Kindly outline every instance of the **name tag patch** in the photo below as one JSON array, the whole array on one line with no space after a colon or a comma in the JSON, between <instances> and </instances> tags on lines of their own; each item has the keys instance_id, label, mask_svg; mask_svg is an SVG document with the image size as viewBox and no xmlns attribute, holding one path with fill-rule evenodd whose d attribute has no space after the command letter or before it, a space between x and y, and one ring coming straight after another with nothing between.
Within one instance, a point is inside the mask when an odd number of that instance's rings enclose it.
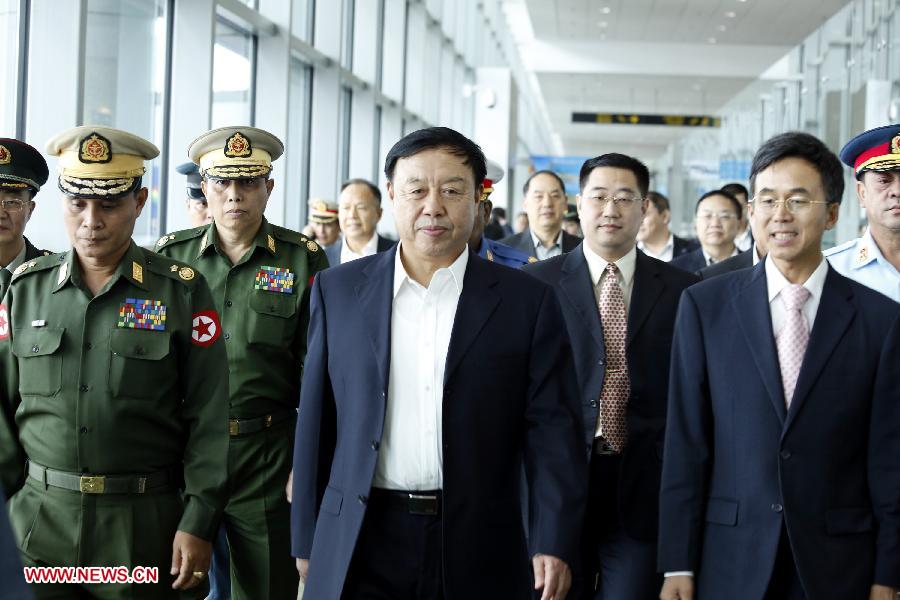
<instances>
[{"instance_id":1,"label":"name tag patch","mask_svg":"<svg viewBox=\"0 0 900 600\"><path fill-rule=\"evenodd\" d=\"M294 275L289 269L285 268L266 266L262 266L256 275L254 289L289 294L293 294Z\"/></svg>"},{"instance_id":2,"label":"name tag patch","mask_svg":"<svg viewBox=\"0 0 900 600\"><path fill-rule=\"evenodd\" d=\"M166 306L157 300L126 298L125 304L120 305L117 327L122 328L141 329L157 331L165 331Z\"/></svg>"}]
</instances>

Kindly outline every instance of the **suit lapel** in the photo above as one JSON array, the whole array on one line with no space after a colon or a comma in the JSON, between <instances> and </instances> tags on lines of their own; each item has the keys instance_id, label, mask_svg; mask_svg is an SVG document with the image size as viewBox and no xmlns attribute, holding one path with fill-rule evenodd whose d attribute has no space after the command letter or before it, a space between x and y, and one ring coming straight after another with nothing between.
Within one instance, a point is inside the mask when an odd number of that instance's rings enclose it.
<instances>
[{"instance_id":1,"label":"suit lapel","mask_svg":"<svg viewBox=\"0 0 900 600\"><path fill-rule=\"evenodd\" d=\"M665 286L661 279L655 264L640 251L638 251L630 304L627 320L627 346L630 346L632 342L649 315L657 300L663 291Z\"/></svg>"},{"instance_id":2,"label":"suit lapel","mask_svg":"<svg viewBox=\"0 0 900 600\"><path fill-rule=\"evenodd\" d=\"M517 246L522 251L527 253L529 256L536 257L535 247L532 242L531 234L530 229L525 229L520 235L519 242Z\"/></svg>"},{"instance_id":3,"label":"suit lapel","mask_svg":"<svg viewBox=\"0 0 900 600\"><path fill-rule=\"evenodd\" d=\"M499 304L500 296L492 288L498 282L492 270L492 265L487 261L478 258L470 250L463 285L463 289L456 310L445 367L444 383L446 383L486 324Z\"/></svg>"},{"instance_id":4,"label":"suit lapel","mask_svg":"<svg viewBox=\"0 0 900 600\"><path fill-rule=\"evenodd\" d=\"M807 399L812 387L855 316L856 309L852 302L853 292L849 285L829 266L821 298L803 361L801 367L787 419L785 429L789 428L796 418L797 414Z\"/></svg>"},{"instance_id":5,"label":"suit lapel","mask_svg":"<svg viewBox=\"0 0 900 600\"><path fill-rule=\"evenodd\" d=\"M581 316L583 321L600 348L605 352L605 347L599 311L587 262L580 244L571 252L565 255L559 285L565 295Z\"/></svg>"},{"instance_id":6,"label":"suit lapel","mask_svg":"<svg viewBox=\"0 0 900 600\"><path fill-rule=\"evenodd\" d=\"M388 388L388 378L390 362L390 350L394 265L396 246L393 250L379 253L363 271L365 277L355 288L356 293L381 377L382 389L386 395Z\"/></svg>"},{"instance_id":7,"label":"suit lapel","mask_svg":"<svg viewBox=\"0 0 900 600\"><path fill-rule=\"evenodd\" d=\"M786 416L784 394L773 333L764 266L765 261L761 261L747 276L750 280L732 299L738 320L751 349L750 354L759 372L761 378L767 390L774 409L783 426Z\"/></svg>"}]
</instances>

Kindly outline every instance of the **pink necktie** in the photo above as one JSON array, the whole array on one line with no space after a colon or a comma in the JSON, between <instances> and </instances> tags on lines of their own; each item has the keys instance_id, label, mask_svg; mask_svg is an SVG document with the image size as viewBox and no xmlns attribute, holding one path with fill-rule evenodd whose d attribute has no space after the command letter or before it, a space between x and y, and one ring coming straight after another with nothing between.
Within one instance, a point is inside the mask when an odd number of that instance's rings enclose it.
<instances>
[{"instance_id":1,"label":"pink necktie","mask_svg":"<svg viewBox=\"0 0 900 600\"><path fill-rule=\"evenodd\" d=\"M605 278L601 285L599 307L604 338L606 361L606 372L600 398L600 429L597 434L601 433L608 443L617 451L622 451L626 441L626 428L625 419L627 403L630 393L630 384L625 353L627 324L623 293L617 278L618 269L614 263L607 263Z\"/></svg>"},{"instance_id":2,"label":"pink necktie","mask_svg":"<svg viewBox=\"0 0 900 600\"><path fill-rule=\"evenodd\" d=\"M784 325L776 337L777 348L786 405L789 409L792 400L796 384L809 338L809 332L807 324L802 313L802 309L810 296L809 290L802 285L792 284L782 289L780 296L787 310L787 314Z\"/></svg>"}]
</instances>

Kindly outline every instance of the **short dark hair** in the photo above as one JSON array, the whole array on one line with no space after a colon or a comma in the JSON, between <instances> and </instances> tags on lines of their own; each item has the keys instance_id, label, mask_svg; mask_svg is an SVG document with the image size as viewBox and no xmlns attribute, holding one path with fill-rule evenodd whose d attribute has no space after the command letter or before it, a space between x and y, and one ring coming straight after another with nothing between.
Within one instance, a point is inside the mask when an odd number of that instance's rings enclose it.
<instances>
[{"instance_id":1,"label":"short dark hair","mask_svg":"<svg viewBox=\"0 0 900 600\"><path fill-rule=\"evenodd\" d=\"M701 203L705 199L715 196L722 196L729 200L733 205L735 209L737 218L740 219L743 209L741 202L737 198L734 194L723 189L717 189L719 190L714 190L704 193L698 200L695 207L695 216Z\"/></svg>"},{"instance_id":2,"label":"short dark hair","mask_svg":"<svg viewBox=\"0 0 900 600\"><path fill-rule=\"evenodd\" d=\"M825 191L826 199L829 203L841 203L844 187L843 165L838 158L821 140L807 133L794 131L778 135L766 141L758 150L752 161L750 179L750 187L755 195L755 177L774 163L787 158L800 158L811 164L819 173Z\"/></svg>"},{"instance_id":3,"label":"short dark hair","mask_svg":"<svg viewBox=\"0 0 900 600\"><path fill-rule=\"evenodd\" d=\"M497 218L506 218L506 212L504 208L500 207L493 207L492 210L492 215Z\"/></svg>"},{"instance_id":4,"label":"short dark hair","mask_svg":"<svg viewBox=\"0 0 900 600\"><path fill-rule=\"evenodd\" d=\"M361 178L352 178L341 184L340 191L341 193L348 187L352 185L362 185L368 188L380 206L382 197L381 192L377 185L368 180Z\"/></svg>"},{"instance_id":5,"label":"short dark hair","mask_svg":"<svg viewBox=\"0 0 900 600\"><path fill-rule=\"evenodd\" d=\"M659 213L661 213L670 210L670 204L668 198L664 195L656 191L648 191L647 198L654 206Z\"/></svg>"},{"instance_id":6,"label":"short dark hair","mask_svg":"<svg viewBox=\"0 0 900 600\"><path fill-rule=\"evenodd\" d=\"M637 159L623 154L615 153L609 153L589 159L582 165L579 175L579 188L583 190L593 170L602 167L608 167L619 168L629 170L635 175L640 193L642 197L646 197L649 190L649 171L645 164Z\"/></svg>"},{"instance_id":7,"label":"short dark hair","mask_svg":"<svg viewBox=\"0 0 900 600\"><path fill-rule=\"evenodd\" d=\"M446 148L451 154L464 158L463 163L471 167L476 188L482 185L486 175L486 158L480 147L474 142L455 130L445 127L433 127L417 130L403 137L391 148L386 157L384 171L388 180L392 181L396 164L399 159L409 157L429 149Z\"/></svg>"},{"instance_id":8,"label":"short dark hair","mask_svg":"<svg viewBox=\"0 0 900 600\"><path fill-rule=\"evenodd\" d=\"M734 182L723 185L720 190L728 192L735 196L742 195L749 200L750 196L748 189L740 183Z\"/></svg>"},{"instance_id":9,"label":"short dark hair","mask_svg":"<svg viewBox=\"0 0 900 600\"><path fill-rule=\"evenodd\" d=\"M543 169L533 173L528 177L523 186L523 195L527 195L531 183L534 178L540 175L549 175L556 179L559 184L561 190L564 195L566 194L565 185L564 181L558 174L551 170Z\"/></svg>"}]
</instances>

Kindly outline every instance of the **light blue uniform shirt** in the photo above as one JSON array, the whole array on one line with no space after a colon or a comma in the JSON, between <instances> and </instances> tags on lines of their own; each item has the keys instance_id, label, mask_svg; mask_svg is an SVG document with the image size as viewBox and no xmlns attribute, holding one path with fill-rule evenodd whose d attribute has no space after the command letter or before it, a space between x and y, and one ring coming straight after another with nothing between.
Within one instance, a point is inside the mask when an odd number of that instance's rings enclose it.
<instances>
[{"instance_id":1,"label":"light blue uniform shirt","mask_svg":"<svg viewBox=\"0 0 900 600\"><path fill-rule=\"evenodd\" d=\"M885 259L872 237L870 230L867 228L864 236L825 251L824 254L833 268L843 275L877 291L900 303L900 272L889 262Z\"/></svg>"}]
</instances>

